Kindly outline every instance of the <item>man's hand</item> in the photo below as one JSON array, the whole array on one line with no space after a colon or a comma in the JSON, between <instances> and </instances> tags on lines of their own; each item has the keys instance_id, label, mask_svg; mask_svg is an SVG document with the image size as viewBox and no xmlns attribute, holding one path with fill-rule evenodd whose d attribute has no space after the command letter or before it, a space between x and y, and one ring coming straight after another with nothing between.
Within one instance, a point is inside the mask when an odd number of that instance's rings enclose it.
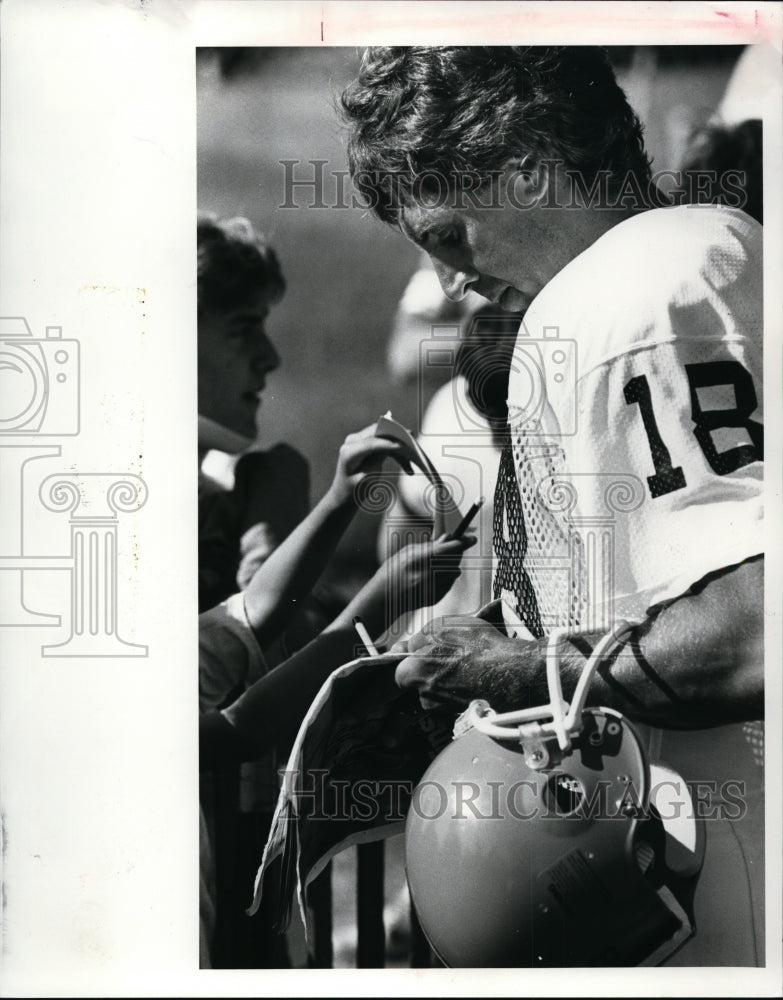
<instances>
[{"instance_id":1,"label":"man's hand","mask_svg":"<svg viewBox=\"0 0 783 1000\"><path fill-rule=\"evenodd\" d=\"M489 622L472 616L450 616L446 619L435 619L407 641L408 656L397 666L396 679L399 687L417 690L423 708L431 710L462 711L474 698L486 698L497 711L505 711L545 702L547 698L542 649L539 643L511 639Z\"/></svg>"}]
</instances>

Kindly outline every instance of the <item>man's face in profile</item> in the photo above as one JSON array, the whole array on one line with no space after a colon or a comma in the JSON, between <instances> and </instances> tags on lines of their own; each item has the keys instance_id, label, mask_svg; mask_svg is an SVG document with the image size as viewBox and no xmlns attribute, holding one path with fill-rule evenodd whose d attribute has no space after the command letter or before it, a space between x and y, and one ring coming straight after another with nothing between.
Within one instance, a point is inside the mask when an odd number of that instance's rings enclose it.
<instances>
[{"instance_id":1,"label":"man's face in profile","mask_svg":"<svg viewBox=\"0 0 783 1000\"><path fill-rule=\"evenodd\" d=\"M545 262L544 250L555 211L545 218L537 202L524 199L518 184L520 172L511 168L477 192L475 204L461 192L435 192L430 200L424 193L421 200L408 203L401 212L400 227L405 235L429 254L445 295L458 301L469 291L475 291L504 311L523 312L553 274Z\"/></svg>"}]
</instances>

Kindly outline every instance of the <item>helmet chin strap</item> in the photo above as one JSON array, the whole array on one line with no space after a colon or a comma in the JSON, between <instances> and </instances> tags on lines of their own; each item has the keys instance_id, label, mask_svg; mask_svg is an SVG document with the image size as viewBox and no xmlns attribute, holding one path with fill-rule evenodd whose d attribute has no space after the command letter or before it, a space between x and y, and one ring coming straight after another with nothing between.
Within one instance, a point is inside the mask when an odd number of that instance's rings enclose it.
<instances>
[{"instance_id":1,"label":"helmet chin strap","mask_svg":"<svg viewBox=\"0 0 783 1000\"><path fill-rule=\"evenodd\" d=\"M505 713L495 713L485 700L471 701L463 721L486 735L499 740L518 740L523 743L538 742L556 739L561 752L568 753L571 748L571 738L579 733L582 727L582 716L591 682L599 665L611 647L622 642L637 624L623 620L616 624L596 645L582 671L570 705L563 699L560 672L560 660L563 643L569 635L569 630L562 628L553 630L548 639L546 657L546 669L549 698L548 704Z\"/></svg>"}]
</instances>

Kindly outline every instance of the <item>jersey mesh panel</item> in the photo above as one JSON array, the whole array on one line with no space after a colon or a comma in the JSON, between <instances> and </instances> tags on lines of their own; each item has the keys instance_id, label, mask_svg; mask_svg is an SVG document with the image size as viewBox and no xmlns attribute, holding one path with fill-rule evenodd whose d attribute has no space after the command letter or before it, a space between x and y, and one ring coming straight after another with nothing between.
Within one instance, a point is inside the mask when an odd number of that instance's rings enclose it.
<instances>
[{"instance_id":1,"label":"jersey mesh panel","mask_svg":"<svg viewBox=\"0 0 783 1000\"><path fill-rule=\"evenodd\" d=\"M497 564L494 586L494 596L512 597L516 604L514 611L536 637L554 627L578 628L584 620L587 601L584 549L580 535L569 523L567 514L552 508L544 499L549 481L559 473L563 463L562 453L557 445L540 443L528 444L523 434L517 433L513 441L506 444L502 455L495 501L494 539ZM519 479L515 471L515 464L519 469Z\"/></svg>"},{"instance_id":2,"label":"jersey mesh panel","mask_svg":"<svg viewBox=\"0 0 783 1000\"><path fill-rule=\"evenodd\" d=\"M539 638L544 635L533 585L523 565L527 547L527 537L514 464L511 442L507 441L502 450L494 501L493 545L497 560L492 597L497 599L505 592L513 596L515 603L514 611L533 635Z\"/></svg>"}]
</instances>

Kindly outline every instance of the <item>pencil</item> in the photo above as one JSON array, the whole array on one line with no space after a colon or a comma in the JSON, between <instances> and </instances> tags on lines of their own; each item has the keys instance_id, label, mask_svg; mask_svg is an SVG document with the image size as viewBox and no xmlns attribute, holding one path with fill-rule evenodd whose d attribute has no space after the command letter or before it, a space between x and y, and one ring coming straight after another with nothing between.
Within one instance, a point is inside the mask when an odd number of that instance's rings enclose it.
<instances>
[{"instance_id":1,"label":"pencil","mask_svg":"<svg viewBox=\"0 0 783 1000\"><path fill-rule=\"evenodd\" d=\"M369 634L367 629L360 616L355 616L353 619L354 626L362 642L371 656L379 656L380 654L373 642Z\"/></svg>"},{"instance_id":2,"label":"pencil","mask_svg":"<svg viewBox=\"0 0 783 1000\"><path fill-rule=\"evenodd\" d=\"M462 519L454 531L449 536L452 540L461 538L483 504L486 499L482 496L472 505L466 514Z\"/></svg>"}]
</instances>

